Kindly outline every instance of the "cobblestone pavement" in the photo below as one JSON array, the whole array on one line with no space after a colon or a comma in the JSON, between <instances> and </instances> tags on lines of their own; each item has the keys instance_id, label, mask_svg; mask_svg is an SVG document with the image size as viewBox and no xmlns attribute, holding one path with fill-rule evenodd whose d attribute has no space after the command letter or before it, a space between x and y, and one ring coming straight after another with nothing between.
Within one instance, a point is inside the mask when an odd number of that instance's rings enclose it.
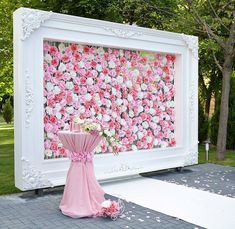
<instances>
[{"instance_id":1,"label":"cobblestone pavement","mask_svg":"<svg viewBox=\"0 0 235 229\"><path fill-rule=\"evenodd\" d=\"M125 202L125 212L121 217L114 222L107 218L91 218L73 219L63 215L58 208L62 193L62 190L57 188L52 190L47 190L42 197L35 196L33 192L29 192L21 194L2 196L0 196L0 228L3 229L45 229L71 229L75 228L94 229L137 228L146 229L151 229L155 228L160 229L199 229L200 227L173 217L145 208L129 202ZM109 198L114 199L116 198L106 195L106 199Z\"/></svg>"},{"instance_id":2,"label":"cobblestone pavement","mask_svg":"<svg viewBox=\"0 0 235 229\"><path fill-rule=\"evenodd\" d=\"M235 198L235 167L230 167L217 165L207 163L209 164L202 164L188 167L184 168L181 172L177 172L173 170L166 172L159 172L153 175L147 175L152 178L173 183L182 185L206 191L213 193L230 197Z\"/></svg>"}]
</instances>

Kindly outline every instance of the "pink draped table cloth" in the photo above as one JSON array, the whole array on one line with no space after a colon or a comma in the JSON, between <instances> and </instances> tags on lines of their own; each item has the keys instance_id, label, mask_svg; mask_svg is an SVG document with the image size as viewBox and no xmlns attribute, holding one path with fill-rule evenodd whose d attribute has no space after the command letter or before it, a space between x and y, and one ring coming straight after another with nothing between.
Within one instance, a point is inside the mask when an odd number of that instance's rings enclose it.
<instances>
[{"instance_id":1,"label":"pink draped table cloth","mask_svg":"<svg viewBox=\"0 0 235 229\"><path fill-rule=\"evenodd\" d=\"M104 200L104 192L100 186L96 178L94 173L93 160L93 151L100 141L102 137L98 134L94 134L77 132L63 131L59 131L58 135L64 147L70 151L70 155L71 163L67 176L66 182L62 199L59 206L63 214L74 218L89 217L96 216L101 209L101 204Z\"/></svg>"}]
</instances>

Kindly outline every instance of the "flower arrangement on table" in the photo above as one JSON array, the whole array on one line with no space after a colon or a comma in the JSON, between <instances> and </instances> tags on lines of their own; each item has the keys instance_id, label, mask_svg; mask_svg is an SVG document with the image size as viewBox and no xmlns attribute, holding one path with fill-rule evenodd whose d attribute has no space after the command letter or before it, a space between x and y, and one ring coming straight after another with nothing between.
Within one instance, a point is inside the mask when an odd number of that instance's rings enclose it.
<instances>
[{"instance_id":1,"label":"flower arrangement on table","mask_svg":"<svg viewBox=\"0 0 235 229\"><path fill-rule=\"evenodd\" d=\"M100 134L107 142L110 147L112 152L115 154L117 154L118 153L120 148L120 144L118 140L116 138L109 130L104 128L102 124L97 121L95 121L91 119L82 119L76 116L74 118L73 116L70 122L70 131L81 132L88 132L91 134Z\"/></svg>"},{"instance_id":2,"label":"flower arrangement on table","mask_svg":"<svg viewBox=\"0 0 235 229\"><path fill-rule=\"evenodd\" d=\"M116 220L118 217L124 213L125 207L124 202L120 199L117 200L119 201L116 201L108 199L109 200L105 200L101 205L101 210L98 214L98 216L104 217L108 217L112 219L112 220Z\"/></svg>"}]
</instances>

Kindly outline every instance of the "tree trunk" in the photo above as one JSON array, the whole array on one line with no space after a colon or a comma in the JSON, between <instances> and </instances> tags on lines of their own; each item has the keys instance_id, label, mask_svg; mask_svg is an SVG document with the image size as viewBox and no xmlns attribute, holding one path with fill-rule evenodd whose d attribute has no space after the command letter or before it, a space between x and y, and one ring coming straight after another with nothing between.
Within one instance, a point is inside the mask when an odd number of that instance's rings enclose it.
<instances>
[{"instance_id":1,"label":"tree trunk","mask_svg":"<svg viewBox=\"0 0 235 229\"><path fill-rule=\"evenodd\" d=\"M207 95L205 107L205 112L207 115L208 118L209 116L210 108L211 96L211 92L208 92Z\"/></svg>"},{"instance_id":2,"label":"tree trunk","mask_svg":"<svg viewBox=\"0 0 235 229\"><path fill-rule=\"evenodd\" d=\"M217 159L220 160L224 160L226 148L227 130L228 115L229 111L229 105L228 107L229 102L230 82L232 71L232 57L231 55L227 55L227 52L225 52L225 60L223 65L222 74L223 76L222 83L221 102L220 107L219 126L217 141Z\"/></svg>"}]
</instances>

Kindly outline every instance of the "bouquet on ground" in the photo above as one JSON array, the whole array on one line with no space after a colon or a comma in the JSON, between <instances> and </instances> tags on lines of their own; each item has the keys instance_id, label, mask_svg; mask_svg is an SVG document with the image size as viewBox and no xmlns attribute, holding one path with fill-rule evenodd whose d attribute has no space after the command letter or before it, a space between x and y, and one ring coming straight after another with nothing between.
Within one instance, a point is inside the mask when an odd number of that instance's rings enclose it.
<instances>
[{"instance_id":1,"label":"bouquet on ground","mask_svg":"<svg viewBox=\"0 0 235 229\"><path fill-rule=\"evenodd\" d=\"M107 128L104 128L102 124L97 121L95 121L91 119L80 119L80 118L76 116L72 118L70 124L70 131L79 132L88 132L91 134L99 134L103 137L104 137L111 149L114 154L118 153L120 148L120 144L114 134L110 132Z\"/></svg>"},{"instance_id":2,"label":"bouquet on ground","mask_svg":"<svg viewBox=\"0 0 235 229\"><path fill-rule=\"evenodd\" d=\"M112 220L116 220L119 216L123 214L125 209L124 202L122 200L118 199L118 201L116 201L108 199L109 200L105 200L101 205L101 210L98 215L102 217L108 217L112 219Z\"/></svg>"}]
</instances>

